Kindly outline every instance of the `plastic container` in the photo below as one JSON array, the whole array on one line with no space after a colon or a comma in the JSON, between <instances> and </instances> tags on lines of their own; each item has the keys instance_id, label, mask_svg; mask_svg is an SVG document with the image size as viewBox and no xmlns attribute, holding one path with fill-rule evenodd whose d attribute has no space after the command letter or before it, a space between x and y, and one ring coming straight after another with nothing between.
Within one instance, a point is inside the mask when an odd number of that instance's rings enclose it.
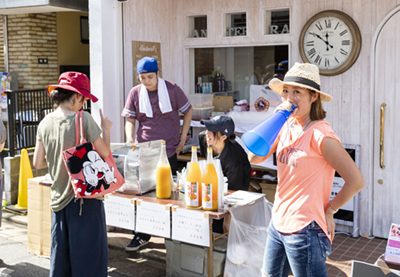
<instances>
[{"instance_id":1,"label":"plastic container","mask_svg":"<svg viewBox=\"0 0 400 277\"><path fill-rule=\"evenodd\" d=\"M214 95L210 94L193 94L189 95L189 100L193 108L198 108L211 107L213 104L213 99Z\"/></svg>"},{"instance_id":2,"label":"plastic container","mask_svg":"<svg viewBox=\"0 0 400 277\"><path fill-rule=\"evenodd\" d=\"M193 106L193 112L192 119L209 119L214 109L214 106L210 106L212 107L198 108L194 108Z\"/></svg>"}]
</instances>

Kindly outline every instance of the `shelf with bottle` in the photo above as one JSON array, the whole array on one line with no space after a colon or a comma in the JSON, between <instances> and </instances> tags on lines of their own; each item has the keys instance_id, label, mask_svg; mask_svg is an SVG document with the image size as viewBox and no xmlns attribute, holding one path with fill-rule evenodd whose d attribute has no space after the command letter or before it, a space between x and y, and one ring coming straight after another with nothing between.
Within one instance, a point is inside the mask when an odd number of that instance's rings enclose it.
<instances>
[{"instance_id":1,"label":"shelf with bottle","mask_svg":"<svg viewBox=\"0 0 400 277\"><path fill-rule=\"evenodd\" d=\"M195 88L194 92L195 94L204 93L218 93L216 94L224 93L232 91L231 85L230 81L225 80L225 76L217 71L213 71L211 75L203 75L202 77L198 77L197 79L197 83L195 84Z\"/></svg>"}]
</instances>

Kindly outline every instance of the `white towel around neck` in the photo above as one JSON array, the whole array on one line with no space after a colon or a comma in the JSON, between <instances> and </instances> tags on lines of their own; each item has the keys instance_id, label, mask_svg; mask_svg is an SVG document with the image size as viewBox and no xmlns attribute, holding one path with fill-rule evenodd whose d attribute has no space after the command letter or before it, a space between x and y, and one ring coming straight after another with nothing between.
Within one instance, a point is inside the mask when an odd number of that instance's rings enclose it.
<instances>
[{"instance_id":1,"label":"white towel around neck","mask_svg":"<svg viewBox=\"0 0 400 277\"><path fill-rule=\"evenodd\" d=\"M172 111L171 103L165 81L163 79L159 78L158 79L158 85L157 89L159 104L160 109L163 114ZM140 113L145 113L147 117L151 118L153 117L153 113L151 105L149 98L148 92L145 86L142 84L140 89L139 98L139 109Z\"/></svg>"}]
</instances>

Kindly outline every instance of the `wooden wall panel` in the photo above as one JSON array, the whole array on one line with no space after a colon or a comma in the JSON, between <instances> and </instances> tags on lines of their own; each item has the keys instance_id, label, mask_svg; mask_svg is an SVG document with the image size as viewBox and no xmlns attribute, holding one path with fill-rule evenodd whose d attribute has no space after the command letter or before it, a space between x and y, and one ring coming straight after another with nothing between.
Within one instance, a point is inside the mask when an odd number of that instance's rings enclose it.
<instances>
[{"instance_id":1,"label":"wooden wall panel","mask_svg":"<svg viewBox=\"0 0 400 277\"><path fill-rule=\"evenodd\" d=\"M337 76L321 78L321 90L334 96L333 102L324 104L327 114L327 119L344 144L361 144L360 167L366 182L366 188L360 194L361 233L369 233L371 228L369 216L372 207L371 200L372 165L373 135L372 122L369 121L373 102L370 95L371 59L372 40L379 25L388 13L400 4L400 0L298 0L206 0L202 1L190 0L167 0L165 5L160 5L158 0L136 0L125 3L126 29L126 65L127 77L132 70L131 47L131 40L155 41L161 42L163 65L163 77L177 83L187 92L189 91L189 49L195 47L242 46L281 44L286 43L290 45L290 63L301 62L298 45L299 35L303 26L310 17L321 11L329 9L340 10L348 14L357 22L362 34L362 46L359 58L349 70ZM273 36L264 35L263 24L265 9L289 8L291 12L290 34ZM224 37L225 13L247 11L247 37ZM188 16L207 15L208 38L188 38ZM395 82L400 82L398 77Z\"/></svg>"}]
</instances>

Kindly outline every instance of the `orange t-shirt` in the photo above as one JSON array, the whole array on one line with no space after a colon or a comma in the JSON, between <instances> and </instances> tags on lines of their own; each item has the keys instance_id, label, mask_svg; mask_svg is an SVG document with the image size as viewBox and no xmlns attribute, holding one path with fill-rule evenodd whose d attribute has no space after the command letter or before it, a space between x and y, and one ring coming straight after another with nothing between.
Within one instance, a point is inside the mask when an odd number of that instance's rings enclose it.
<instances>
[{"instance_id":1,"label":"orange t-shirt","mask_svg":"<svg viewBox=\"0 0 400 277\"><path fill-rule=\"evenodd\" d=\"M277 190L275 196L272 218L276 230L283 233L291 233L299 231L308 225L314 220L324 231L328 238L332 241L332 234L328 236L325 214L325 209L329 202L335 171L333 167L326 161L321 152L321 144L324 138L328 137L340 141L333 131L330 125L325 121L319 121L310 126L299 138L292 138L288 130L294 119L290 119L283 127L280 134L280 140L277 149L277 160L278 182Z\"/></svg>"}]
</instances>

